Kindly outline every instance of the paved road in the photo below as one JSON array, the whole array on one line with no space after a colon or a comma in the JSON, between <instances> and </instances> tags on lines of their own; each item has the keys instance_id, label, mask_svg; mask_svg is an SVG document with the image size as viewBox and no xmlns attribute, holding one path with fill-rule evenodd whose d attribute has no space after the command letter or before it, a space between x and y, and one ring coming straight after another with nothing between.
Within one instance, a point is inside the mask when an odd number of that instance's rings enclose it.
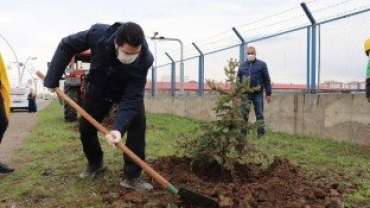
<instances>
[{"instance_id":1,"label":"paved road","mask_svg":"<svg viewBox=\"0 0 370 208\"><path fill-rule=\"evenodd\" d=\"M9 122L9 126L0 145L0 161L5 163L9 162L12 158L14 151L18 149L22 144L27 135L37 123L37 113L30 113L23 111L17 111L10 114ZM40 110L52 102L49 100L37 100L38 110Z\"/></svg>"}]
</instances>

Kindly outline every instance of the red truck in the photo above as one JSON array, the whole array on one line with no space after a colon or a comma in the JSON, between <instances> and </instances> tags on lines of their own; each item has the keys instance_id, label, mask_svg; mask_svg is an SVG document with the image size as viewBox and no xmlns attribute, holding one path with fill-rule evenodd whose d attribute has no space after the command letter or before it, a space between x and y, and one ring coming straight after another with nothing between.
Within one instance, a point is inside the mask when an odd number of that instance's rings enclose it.
<instances>
[{"instance_id":1,"label":"red truck","mask_svg":"<svg viewBox=\"0 0 370 208\"><path fill-rule=\"evenodd\" d=\"M81 53L75 55L66 69L63 76L64 82L64 93L68 95L69 97L80 105L82 105L86 86L85 78L89 71L90 65L90 55L92 51L88 50ZM77 120L77 113L75 109L74 109L66 103L64 103L64 120L67 122L73 122Z\"/></svg>"}]
</instances>

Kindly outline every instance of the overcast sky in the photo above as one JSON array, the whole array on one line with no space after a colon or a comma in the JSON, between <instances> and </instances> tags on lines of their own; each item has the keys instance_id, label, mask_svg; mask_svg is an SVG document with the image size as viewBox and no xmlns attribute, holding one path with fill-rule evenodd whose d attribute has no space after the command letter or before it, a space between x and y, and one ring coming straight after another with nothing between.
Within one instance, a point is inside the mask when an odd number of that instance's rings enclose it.
<instances>
[{"instance_id":1,"label":"overcast sky","mask_svg":"<svg viewBox=\"0 0 370 208\"><path fill-rule=\"evenodd\" d=\"M245 38L250 38L291 27L308 24L308 21L299 5L301 1L295 0L282 0L278 1L270 0L257 1L245 0L147 0L136 1L114 0L65 0L61 1L39 0L1 0L0 12L3 18L0 18L0 34L4 36L14 49L20 62L24 62L29 56L36 56L37 60L29 62L36 68L45 71L47 63L51 58L61 38L79 31L88 29L92 24L99 23L111 24L117 21L133 21L139 23L144 29L146 36L151 37L155 31L161 36L181 39L184 43L186 55L190 56L196 54L190 43L195 42L205 51L239 42L231 30L234 26L239 29ZM307 4L317 18L322 19L351 10L369 7L369 0L308 0ZM175 59L178 59L179 49L178 44L171 42L157 42L158 65L164 63L167 59L163 55L165 50L171 52ZM10 65L15 59L10 49L3 39L0 39L0 51L3 55L6 65ZM270 23L280 19L283 23L279 24L273 29ZM154 43L148 39L151 49L154 54ZM272 15L272 17L264 20L262 19ZM263 31L260 26L268 28Z\"/></svg>"}]
</instances>

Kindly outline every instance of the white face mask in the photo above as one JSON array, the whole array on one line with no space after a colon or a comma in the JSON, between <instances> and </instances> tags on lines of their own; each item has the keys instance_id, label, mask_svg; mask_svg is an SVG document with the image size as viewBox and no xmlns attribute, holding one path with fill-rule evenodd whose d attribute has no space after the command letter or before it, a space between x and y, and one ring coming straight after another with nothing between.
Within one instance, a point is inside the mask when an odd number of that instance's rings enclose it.
<instances>
[{"instance_id":1,"label":"white face mask","mask_svg":"<svg viewBox=\"0 0 370 208\"><path fill-rule=\"evenodd\" d=\"M122 63L125 64L130 64L134 62L138 56L140 54L135 54L131 55L127 54L126 53L119 50L118 51L117 59Z\"/></svg>"},{"instance_id":2,"label":"white face mask","mask_svg":"<svg viewBox=\"0 0 370 208\"><path fill-rule=\"evenodd\" d=\"M247 60L251 62L254 61L255 61L256 57L255 55L247 55Z\"/></svg>"}]
</instances>

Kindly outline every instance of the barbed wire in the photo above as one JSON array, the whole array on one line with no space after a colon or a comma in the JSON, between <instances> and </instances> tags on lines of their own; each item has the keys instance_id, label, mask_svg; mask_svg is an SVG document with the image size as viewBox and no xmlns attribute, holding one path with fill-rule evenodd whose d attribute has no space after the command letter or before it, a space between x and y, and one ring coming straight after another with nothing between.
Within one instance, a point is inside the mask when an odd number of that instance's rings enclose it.
<instances>
[{"instance_id":1,"label":"barbed wire","mask_svg":"<svg viewBox=\"0 0 370 208\"><path fill-rule=\"evenodd\" d=\"M274 23L266 25L265 25L258 27L248 30L244 31L245 32L250 32L259 30L267 28L273 26L283 23L288 22L295 19L302 18L300 17L304 17L307 15L303 14L301 15L300 15L287 19Z\"/></svg>"},{"instance_id":2,"label":"barbed wire","mask_svg":"<svg viewBox=\"0 0 370 208\"><path fill-rule=\"evenodd\" d=\"M248 23L238 26L238 28L241 28L249 25L253 25L263 21L267 19L269 19L273 17L274 17L287 13L296 9L300 7L301 6L298 6L294 7L285 11L277 13L278 14L273 15L263 18L260 19L252 22Z\"/></svg>"},{"instance_id":3,"label":"barbed wire","mask_svg":"<svg viewBox=\"0 0 370 208\"><path fill-rule=\"evenodd\" d=\"M309 1L304 2L307 4L310 4L314 2L317 2L319 0L311 0Z\"/></svg>"},{"instance_id":4,"label":"barbed wire","mask_svg":"<svg viewBox=\"0 0 370 208\"><path fill-rule=\"evenodd\" d=\"M327 6L323 8L317 9L319 10L312 11L312 13L318 13L332 8L335 7L342 5L351 1L353 0L345 0L341 2L340 2Z\"/></svg>"},{"instance_id":5,"label":"barbed wire","mask_svg":"<svg viewBox=\"0 0 370 208\"><path fill-rule=\"evenodd\" d=\"M212 44L216 44L228 39L237 38L235 34L225 37L221 37L215 40L211 41L210 40L216 37L232 32L231 30L227 30L197 41L194 41L201 49L205 51L210 49L205 49L204 47ZM265 25L260 26L246 30L240 30L245 33L256 31L274 26L281 24L286 23L299 18L305 17L306 15L304 13L299 15L286 19L280 21ZM257 20L252 22L237 26L238 28L242 28L248 26L259 23L268 19L275 17L297 10L301 6L296 6L286 10ZM343 0L345 1L338 2L324 7L316 10L312 11L312 13L319 13L324 11L348 3L354 0ZM334 15L335 16L344 15L342 14L350 13L354 11L358 11L359 9L366 8L366 6L361 6L363 7L358 7L354 9L346 11L342 13ZM192 44L188 44L183 48L190 48L186 50L185 49L184 54L190 51L196 51ZM180 49L175 49L167 52L173 56L180 53ZM305 1L306 4L312 4L317 3L322 1L317 0ZM308 21L307 23L298 25L291 26L290 29L301 27L309 24ZM288 29L278 30L276 34L283 31L287 31ZM157 58L167 57L166 55L162 55ZM211 42L201 43L206 41L206 40ZM329 17L324 19L331 19ZM269 34L274 34L273 32ZM220 48L219 47L214 48ZM151 37L146 37L149 38Z\"/></svg>"},{"instance_id":6,"label":"barbed wire","mask_svg":"<svg viewBox=\"0 0 370 208\"><path fill-rule=\"evenodd\" d=\"M296 6L294 7L293 7L284 11L262 18L255 21L251 22L241 25L237 26L237 28L241 28L259 23L271 18L279 16L290 12L299 8L300 8L300 6ZM204 42L206 40L210 40L210 38L212 38L222 35L220 34L225 34L232 31L229 30L215 35L208 38L203 39L200 41L194 41L201 46L212 44L223 41L224 40L233 37L235 37L235 35L226 37L223 37L219 39L212 41L208 43L200 44L200 42ZM289 21L289 19L277 23L273 25L276 25L280 23ZM313 2L317 0L312 0L308 2ZM297 18L299 17L293 17L292 20ZM303 13L300 17L305 16ZM252 31L255 29L251 29ZM268 26L270 26L269 24Z\"/></svg>"},{"instance_id":7,"label":"barbed wire","mask_svg":"<svg viewBox=\"0 0 370 208\"><path fill-rule=\"evenodd\" d=\"M292 18L286 19L285 20L270 24L261 26L259 27L244 31L244 32L248 32L255 31L266 28L286 22L303 17L306 16L303 14ZM232 36L225 37L221 39L220 39L210 42L203 44L199 45L204 47L204 46L217 43L227 39L236 38L236 36L234 35Z\"/></svg>"},{"instance_id":8,"label":"barbed wire","mask_svg":"<svg viewBox=\"0 0 370 208\"><path fill-rule=\"evenodd\" d=\"M270 24L261 26L247 30L243 31L242 29L243 32L250 32L259 30L273 26L283 23L289 22L289 21L303 17L307 16L304 14L290 18ZM287 13L296 9L300 7L301 6L297 6L292 8L291 8L282 12L277 13L273 15L267 16L269 17L262 18L256 21L239 26L238 27L239 29L248 25L252 25L263 21L267 19L281 15ZM353 0L345 0L340 2L339 2L320 9L313 12L316 13L321 12L344 4L349 2ZM204 44L199 45L202 46L211 44L214 44L230 38L234 37L236 36L229 36ZM309 3L316 1L317 0L311 0Z\"/></svg>"},{"instance_id":9,"label":"barbed wire","mask_svg":"<svg viewBox=\"0 0 370 208\"><path fill-rule=\"evenodd\" d=\"M230 30L226 30L226 31L221 32L203 39L194 41L195 44L196 42L199 46L203 46L218 43L216 42L220 42L226 39L229 39L236 36L234 35L220 38L208 43L202 44L201 43L205 41L209 41L211 39L231 32ZM301 6L296 6L289 9L271 15L252 22L237 26L239 28L246 27L244 26L256 24L267 19L281 15L287 13L296 9L300 7ZM171 50L167 53L172 53L176 51L178 53L174 53L176 54L180 53L179 49L173 49L175 50ZM305 3L309 4L318 0L312 0ZM193 48L192 44L189 44L184 46L184 48L192 46ZM167 55L162 55L162 57L165 57ZM149 38L151 37L146 37Z\"/></svg>"},{"instance_id":10,"label":"barbed wire","mask_svg":"<svg viewBox=\"0 0 370 208\"><path fill-rule=\"evenodd\" d=\"M299 7L300 6L296 6L294 7L289 9L282 12L277 12L279 13L273 14L271 15L257 20L250 23L247 23L242 25L236 26L239 28L249 25L255 24L264 20L280 15L286 13L295 9ZM226 31L221 32L209 37L194 41L195 42L200 43L213 38L227 33L231 31L230 30L226 30Z\"/></svg>"},{"instance_id":11,"label":"barbed wire","mask_svg":"<svg viewBox=\"0 0 370 208\"><path fill-rule=\"evenodd\" d=\"M370 5L368 6L363 6L357 7L353 9L349 10L347 10L343 12L330 16L320 19L320 22L322 22L326 20L332 19L337 17L344 16L347 14L350 14L355 12L358 11L366 9L370 9Z\"/></svg>"}]
</instances>

